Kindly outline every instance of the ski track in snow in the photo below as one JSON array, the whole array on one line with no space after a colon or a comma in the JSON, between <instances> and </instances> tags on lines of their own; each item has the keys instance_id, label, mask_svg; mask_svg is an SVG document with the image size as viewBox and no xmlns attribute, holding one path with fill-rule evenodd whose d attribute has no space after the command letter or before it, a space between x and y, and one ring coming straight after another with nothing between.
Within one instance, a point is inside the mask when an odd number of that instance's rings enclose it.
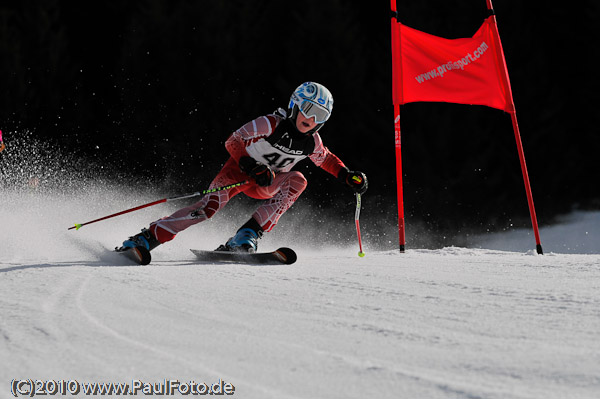
<instances>
[{"instance_id":1,"label":"ski track in snow","mask_svg":"<svg viewBox=\"0 0 600 399\"><path fill-rule=\"evenodd\" d=\"M9 397L11 379L75 379L81 382L155 382L170 379L212 383L222 379L237 387L233 397L246 398L600 398L600 246L588 241L585 254L551 252L553 248L564 248L564 237L576 235L585 221L586 237L599 237L588 220L598 220L599 214L580 215L568 224L549 228L543 257L531 251L499 251L502 242L517 245L505 234L479 242L493 249L451 247L437 250L371 251L365 242L366 258L357 258L357 246L309 251L302 243L301 230L293 238L271 235L262 240L261 250L287 245L297 249L299 260L292 266L263 266L196 264L188 248L211 249L228 237L238 222L223 218L190 228L174 241L156 250L151 266L133 266L109 249L147 222L168 213L164 207L68 232L67 226L156 199L120 195L92 192L70 199L26 193L5 193L0 215L2 223L0 267L0 398ZM529 233L517 231L513 235L533 248Z\"/></svg>"}]
</instances>

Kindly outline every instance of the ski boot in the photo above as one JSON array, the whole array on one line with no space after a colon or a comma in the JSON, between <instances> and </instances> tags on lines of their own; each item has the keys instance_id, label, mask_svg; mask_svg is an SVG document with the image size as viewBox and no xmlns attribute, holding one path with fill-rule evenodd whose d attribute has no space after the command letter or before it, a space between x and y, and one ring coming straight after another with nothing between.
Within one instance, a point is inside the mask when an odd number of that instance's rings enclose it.
<instances>
[{"instance_id":1,"label":"ski boot","mask_svg":"<svg viewBox=\"0 0 600 399\"><path fill-rule=\"evenodd\" d=\"M150 251L157 247L160 243L152 234L149 229L143 228L141 232L131 237L124 241L121 248L123 249L128 248L134 248L140 246Z\"/></svg>"},{"instance_id":2,"label":"ski boot","mask_svg":"<svg viewBox=\"0 0 600 399\"><path fill-rule=\"evenodd\" d=\"M257 240L262 237L262 231L257 232L250 228L241 228L234 237L232 237L227 241L225 245L222 245L217 248L217 251L246 252L251 253L255 253L257 250Z\"/></svg>"}]
</instances>

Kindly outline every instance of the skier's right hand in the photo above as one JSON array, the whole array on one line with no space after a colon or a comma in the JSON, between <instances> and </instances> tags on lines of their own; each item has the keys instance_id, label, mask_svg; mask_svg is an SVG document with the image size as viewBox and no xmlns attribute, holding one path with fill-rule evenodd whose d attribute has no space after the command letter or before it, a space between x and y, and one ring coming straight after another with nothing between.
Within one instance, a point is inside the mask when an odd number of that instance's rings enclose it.
<instances>
[{"instance_id":1,"label":"skier's right hand","mask_svg":"<svg viewBox=\"0 0 600 399\"><path fill-rule=\"evenodd\" d=\"M250 177L254 179L258 185L264 187L268 186L272 184L275 177L275 173L271 170L269 166L257 161L252 158L248 156L244 156L240 158L239 163L240 169Z\"/></svg>"}]
</instances>

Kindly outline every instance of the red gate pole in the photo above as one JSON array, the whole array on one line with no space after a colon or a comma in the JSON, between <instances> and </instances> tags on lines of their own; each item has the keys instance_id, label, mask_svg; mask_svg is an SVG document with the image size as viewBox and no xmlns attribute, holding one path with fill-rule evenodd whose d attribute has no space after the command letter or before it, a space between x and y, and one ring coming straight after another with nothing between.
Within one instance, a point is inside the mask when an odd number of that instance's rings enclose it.
<instances>
[{"instance_id":1,"label":"red gate pole","mask_svg":"<svg viewBox=\"0 0 600 399\"><path fill-rule=\"evenodd\" d=\"M497 26L497 23L491 0L486 0L487 7L491 15L493 22L492 26L493 32L497 45L494 46L498 62L503 68L503 72L501 78L505 89L510 96L511 106L510 112L521 168L524 183L527 197L529 210L536 243L536 249L538 254L543 254L537 220L529 178L523 150L521 138L517 120L509 77L503 50Z\"/></svg>"},{"instance_id":2,"label":"red gate pole","mask_svg":"<svg viewBox=\"0 0 600 399\"><path fill-rule=\"evenodd\" d=\"M536 214L529 178L526 164L517 120L516 113L513 109L511 116L513 127L521 167L528 203L528 205L536 243L536 250L538 254L543 254L540 237Z\"/></svg>"},{"instance_id":3,"label":"red gate pole","mask_svg":"<svg viewBox=\"0 0 600 399\"><path fill-rule=\"evenodd\" d=\"M401 148L400 106L402 102L402 91L400 90L401 78L401 70L399 48L399 31L397 17L397 11L396 0L390 0L392 13L391 24L392 67L392 85L394 109L395 152L396 160L397 196L398 215L399 249L402 254L405 250L405 221L404 212L403 189L402 161Z\"/></svg>"}]
</instances>

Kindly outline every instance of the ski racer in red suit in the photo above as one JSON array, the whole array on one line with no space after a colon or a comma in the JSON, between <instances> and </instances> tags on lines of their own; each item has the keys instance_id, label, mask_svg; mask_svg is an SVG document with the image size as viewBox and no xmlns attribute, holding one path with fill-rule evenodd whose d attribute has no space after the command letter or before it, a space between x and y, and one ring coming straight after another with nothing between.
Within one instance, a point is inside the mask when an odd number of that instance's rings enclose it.
<instances>
[{"instance_id":1,"label":"ski racer in red suit","mask_svg":"<svg viewBox=\"0 0 600 399\"><path fill-rule=\"evenodd\" d=\"M248 221L218 250L252 252L257 251L257 240L275 227L279 219L297 199L306 187L307 181L301 172L291 170L298 162L308 157L313 163L336 177L355 191L362 194L366 191L368 184L364 172L350 171L339 158L332 153L324 145L318 131L329 118L333 107L333 98L328 89L318 83L306 82L299 86L292 94L287 112L281 108L273 113L250 121L231 134L225 144L230 157L208 188L215 188L249 180L246 184L226 190L206 194L197 203L179 210L171 215L152 222L149 228L123 242L123 247L143 246L150 250L174 238L176 234L195 224L207 220L227 204L230 199L241 192L252 198L264 200Z\"/></svg>"}]
</instances>

